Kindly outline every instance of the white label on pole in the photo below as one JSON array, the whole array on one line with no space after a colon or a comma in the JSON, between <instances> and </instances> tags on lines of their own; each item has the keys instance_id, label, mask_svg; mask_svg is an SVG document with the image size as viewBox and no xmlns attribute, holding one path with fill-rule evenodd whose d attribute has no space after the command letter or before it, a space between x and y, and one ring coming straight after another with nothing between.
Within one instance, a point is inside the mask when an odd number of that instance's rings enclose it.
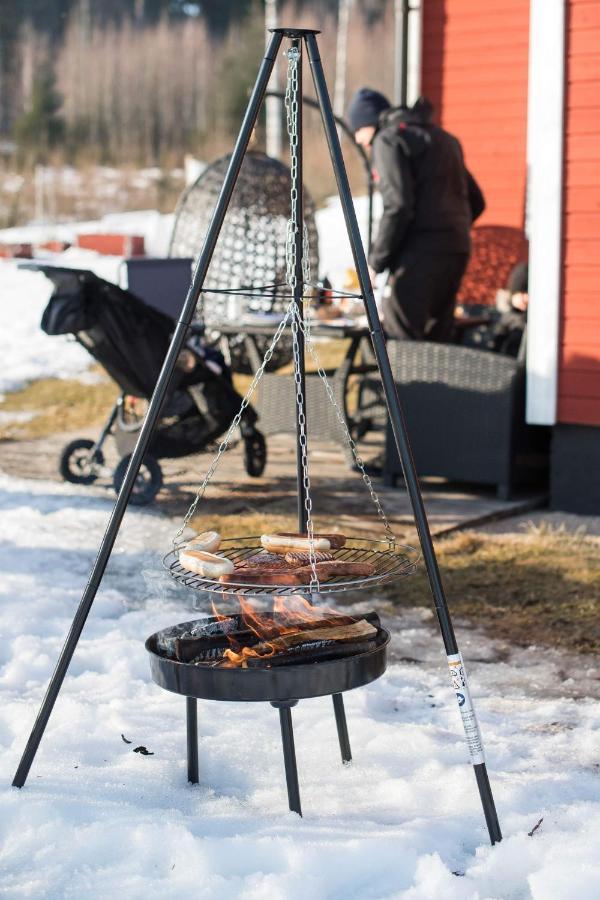
<instances>
[{"instance_id":1,"label":"white label on pole","mask_svg":"<svg viewBox=\"0 0 600 900\"><path fill-rule=\"evenodd\" d=\"M453 689L455 692L464 728L471 760L474 765L481 764L485 762L483 745L475 712L473 708L466 674L461 654L459 653L447 656Z\"/></svg>"}]
</instances>

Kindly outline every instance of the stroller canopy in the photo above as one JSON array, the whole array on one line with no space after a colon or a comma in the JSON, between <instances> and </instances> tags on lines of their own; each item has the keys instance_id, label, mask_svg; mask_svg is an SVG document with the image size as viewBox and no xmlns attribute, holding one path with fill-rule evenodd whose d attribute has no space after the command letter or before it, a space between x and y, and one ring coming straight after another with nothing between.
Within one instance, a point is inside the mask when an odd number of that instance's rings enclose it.
<instances>
[{"instance_id":1,"label":"stroller canopy","mask_svg":"<svg viewBox=\"0 0 600 900\"><path fill-rule=\"evenodd\" d=\"M54 283L54 290L42 317L41 327L49 335L74 334L80 342L118 384L124 392L149 399L156 383L174 326L172 319L146 305L134 295L100 278L89 271L38 265L27 265L43 272Z\"/></svg>"}]
</instances>

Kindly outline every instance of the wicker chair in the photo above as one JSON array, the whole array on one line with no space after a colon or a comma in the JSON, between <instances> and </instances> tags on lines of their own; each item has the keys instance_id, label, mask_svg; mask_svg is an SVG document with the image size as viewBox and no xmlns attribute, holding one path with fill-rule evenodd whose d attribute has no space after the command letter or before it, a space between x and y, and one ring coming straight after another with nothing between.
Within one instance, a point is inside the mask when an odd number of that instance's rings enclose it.
<instances>
[{"instance_id":1,"label":"wicker chair","mask_svg":"<svg viewBox=\"0 0 600 900\"><path fill-rule=\"evenodd\" d=\"M281 313L286 306L290 288L286 285L286 241L290 204L291 174L288 166L262 153L251 151L246 154L208 271L206 287L201 296L195 316L205 326L208 340L219 344L234 372L248 374L255 368L248 357L242 322L247 313ZM177 206L169 251L169 257L195 257L201 250L230 159L229 154L213 162L183 194ZM319 261L314 202L305 186L304 191L304 215L308 238L310 270L314 279L318 277ZM269 372L285 364L292 358L291 339L287 335L282 337L268 367ZM223 338L218 327L225 322L240 324L239 333ZM270 340L259 336L254 340L262 358ZM221 292L230 290L243 291L235 297Z\"/></svg>"},{"instance_id":2,"label":"wicker chair","mask_svg":"<svg viewBox=\"0 0 600 900\"><path fill-rule=\"evenodd\" d=\"M440 476L456 481L495 485L499 498L508 499L517 485L541 483L547 474L549 430L525 425L525 366L523 357L517 359L461 346L430 343L391 342L388 349L400 398L405 412L414 455L419 475ZM386 484L393 485L402 471L391 431L387 426L384 477Z\"/></svg>"},{"instance_id":3,"label":"wicker chair","mask_svg":"<svg viewBox=\"0 0 600 900\"><path fill-rule=\"evenodd\" d=\"M266 373L260 383L256 408L259 415L260 427L265 435L296 432L296 402L294 378L274 374ZM348 450L334 409L327 396L323 383L318 375L309 373L306 376L306 409L308 432L311 439L333 441L344 446L346 458L351 462L351 455ZM348 373L351 362L347 361L334 372L329 370L327 374L337 402L341 410L345 410L345 397Z\"/></svg>"},{"instance_id":4,"label":"wicker chair","mask_svg":"<svg viewBox=\"0 0 600 900\"><path fill-rule=\"evenodd\" d=\"M457 298L457 304L467 306L493 306L496 290L504 287L513 268L516 264L528 258L528 242L522 230L513 227L494 225L475 226L471 234L472 246L469 264L461 282Z\"/></svg>"}]
</instances>

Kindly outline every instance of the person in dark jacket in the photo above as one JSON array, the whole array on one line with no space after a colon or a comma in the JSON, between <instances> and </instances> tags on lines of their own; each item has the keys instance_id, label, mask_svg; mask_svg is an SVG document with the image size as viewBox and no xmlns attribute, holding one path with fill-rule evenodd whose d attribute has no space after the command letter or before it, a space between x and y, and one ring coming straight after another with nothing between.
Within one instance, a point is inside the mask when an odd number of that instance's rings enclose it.
<instances>
[{"instance_id":1,"label":"person in dark jacket","mask_svg":"<svg viewBox=\"0 0 600 900\"><path fill-rule=\"evenodd\" d=\"M420 98L413 107L391 108L388 100L381 93L363 87L353 97L347 114L357 142L371 151L374 177L383 198L383 213L369 257L372 274L388 269L391 274L391 291L384 301L384 328L389 337L397 339L424 339L434 341L448 341L452 337L455 298L470 255L470 230L473 222L483 211L485 205L482 193L473 177L466 168L458 139L431 122L432 106L425 98Z\"/></svg>"}]
</instances>

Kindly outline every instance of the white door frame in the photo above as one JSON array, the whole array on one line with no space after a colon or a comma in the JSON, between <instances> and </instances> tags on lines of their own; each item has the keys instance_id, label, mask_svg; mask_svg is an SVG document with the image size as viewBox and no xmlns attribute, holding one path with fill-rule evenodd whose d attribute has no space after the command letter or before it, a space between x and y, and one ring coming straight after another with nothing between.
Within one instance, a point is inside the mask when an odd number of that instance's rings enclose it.
<instances>
[{"instance_id":1,"label":"white door frame","mask_svg":"<svg viewBox=\"0 0 600 900\"><path fill-rule=\"evenodd\" d=\"M527 385L526 419L529 424L552 425L556 423L558 383L560 320L562 292L562 225L565 68L565 14L566 0L531 0L530 17L528 111L527 134L527 231L529 239L529 299L527 341Z\"/></svg>"}]
</instances>

